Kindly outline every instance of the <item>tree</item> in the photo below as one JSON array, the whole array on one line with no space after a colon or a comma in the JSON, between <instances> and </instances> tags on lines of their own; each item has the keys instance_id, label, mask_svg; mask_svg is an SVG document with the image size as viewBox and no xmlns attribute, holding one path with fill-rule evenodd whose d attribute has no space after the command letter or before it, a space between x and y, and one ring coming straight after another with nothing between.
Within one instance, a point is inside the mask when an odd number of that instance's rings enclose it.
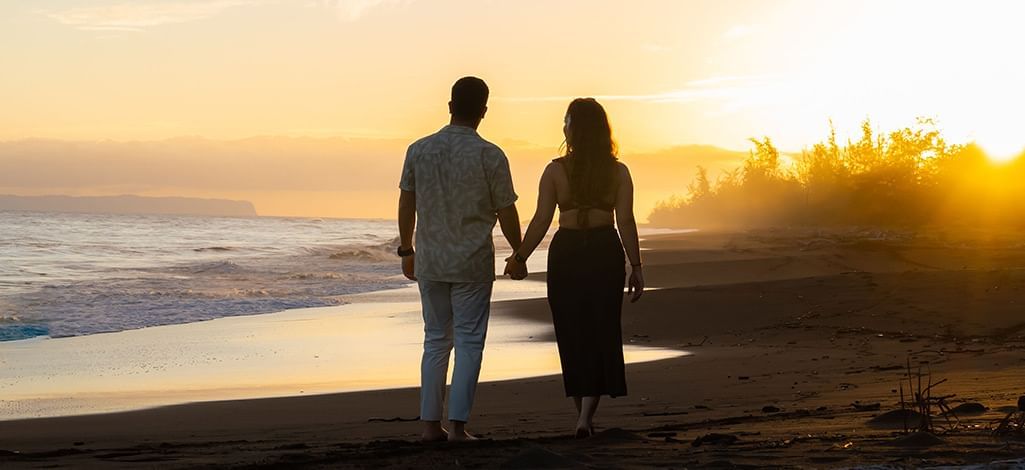
<instances>
[{"instance_id":1,"label":"tree","mask_svg":"<svg viewBox=\"0 0 1025 470\"><path fill-rule=\"evenodd\" d=\"M692 202L705 199L712 196L712 190L707 171L705 167L699 165L697 168L697 175L695 180L688 184L688 191Z\"/></svg>"}]
</instances>

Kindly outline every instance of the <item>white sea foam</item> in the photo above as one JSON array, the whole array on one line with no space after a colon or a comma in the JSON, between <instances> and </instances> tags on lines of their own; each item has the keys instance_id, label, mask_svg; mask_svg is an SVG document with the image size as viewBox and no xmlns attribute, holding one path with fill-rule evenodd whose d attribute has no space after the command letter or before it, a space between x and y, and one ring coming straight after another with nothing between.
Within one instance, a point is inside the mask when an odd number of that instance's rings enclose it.
<instances>
[{"instance_id":1,"label":"white sea foam","mask_svg":"<svg viewBox=\"0 0 1025 470\"><path fill-rule=\"evenodd\" d=\"M268 218L228 218L0 212L0 337L0 341L40 336L64 337L205 320L221 317L273 312L295 308L337 305L337 296L398 287L409 283L402 278L392 252L397 242L394 221Z\"/></svg>"}]
</instances>

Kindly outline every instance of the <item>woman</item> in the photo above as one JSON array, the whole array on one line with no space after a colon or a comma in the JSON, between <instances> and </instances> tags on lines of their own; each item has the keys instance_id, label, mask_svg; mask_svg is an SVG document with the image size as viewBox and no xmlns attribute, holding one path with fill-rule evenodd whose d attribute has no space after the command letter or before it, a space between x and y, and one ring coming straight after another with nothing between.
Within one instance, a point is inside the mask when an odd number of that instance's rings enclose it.
<instances>
[{"instance_id":1,"label":"woman","mask_svg":"<svg viewBox=\"0 0 1025 470\"><path fill-rule=\"evenodd\" d=\"M546 167L541 178L537 208L520 247L508 260L523 264L543 238L550 227L557 205L559 209L559 228L550 245L547 277L548 299L552 313L563 372L566 395L573 398L578 412L576 427L577 438L593 435L592 421L602 395L623 396L627 394L620 322L625 272L624 247L632 268L628 284L632 303L641 297L644 287L636 224L633 212L633 185L627 166L617 161L617 150L605 110L593 98L581 98L570 102L564 121L565 155L554 160Z\"/></svg>"}]
</instances>

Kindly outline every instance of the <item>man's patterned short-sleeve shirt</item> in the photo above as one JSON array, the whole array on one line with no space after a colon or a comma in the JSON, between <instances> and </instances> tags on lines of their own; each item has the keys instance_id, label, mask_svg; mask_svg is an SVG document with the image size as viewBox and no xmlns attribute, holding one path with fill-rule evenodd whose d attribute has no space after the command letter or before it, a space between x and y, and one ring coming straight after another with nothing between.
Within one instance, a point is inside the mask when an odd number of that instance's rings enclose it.
<instances>
[{"instance_id":1,"label":"man's patterned short-sleeve shirt","mask_svg":"<svg viewBox=\"0 0 1025 470\"><path fill-rule=\"evenodd\" d=\"M418 279L447 282L485 282L495 280L494 245L491 236L497 220L497 210L513 204L517 198L513 188L508 159L500 148L480 137L474 129L449 124L436 133L416 141L408 148L400 181L400 189L416 193L417 221L415 234L416 258L415 273Z\"/></svg>"}]
</instances>

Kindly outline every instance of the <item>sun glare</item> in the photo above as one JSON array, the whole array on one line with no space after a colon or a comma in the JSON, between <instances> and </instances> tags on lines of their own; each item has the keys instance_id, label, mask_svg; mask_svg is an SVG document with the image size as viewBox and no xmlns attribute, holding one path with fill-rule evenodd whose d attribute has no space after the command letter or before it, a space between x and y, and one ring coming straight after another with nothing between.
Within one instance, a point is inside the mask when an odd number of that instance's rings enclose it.
<instances>
[{"instance_id":1,"label":"sun glare","mask_svg":"<svg viewBox=\"0 0 1025 470\"><path fill-rule=\"evenodd\" d=\"M1025 144L1020 140L1007 139L1003 141L999 140L985 140L977 143L985 152L989 159L997 163L1004 163L1012 161L1025 154Z\"/></svg>"}]
</instances>

